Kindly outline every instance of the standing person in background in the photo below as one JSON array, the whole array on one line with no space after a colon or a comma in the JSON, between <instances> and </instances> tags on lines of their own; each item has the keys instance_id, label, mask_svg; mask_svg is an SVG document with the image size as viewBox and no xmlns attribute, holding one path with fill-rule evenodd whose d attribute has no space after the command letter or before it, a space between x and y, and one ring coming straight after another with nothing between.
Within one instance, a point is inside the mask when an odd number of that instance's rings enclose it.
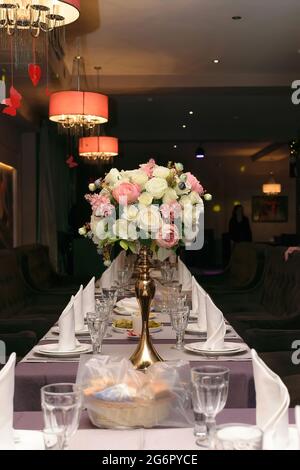
<instances>
[{"instance_id":1,"label":"standing person in background","mask_svg":"<svg viewBox=\"0 0 300 470\"><path fill-rule=\"evenodd\" d=\"M244 214L243 205L239 204L234 207L231 218L229 224L229 232L230 238L234 243L245 242L252 242L252 234L250 226L249 220Z\"/></svg>"}]
</instances>

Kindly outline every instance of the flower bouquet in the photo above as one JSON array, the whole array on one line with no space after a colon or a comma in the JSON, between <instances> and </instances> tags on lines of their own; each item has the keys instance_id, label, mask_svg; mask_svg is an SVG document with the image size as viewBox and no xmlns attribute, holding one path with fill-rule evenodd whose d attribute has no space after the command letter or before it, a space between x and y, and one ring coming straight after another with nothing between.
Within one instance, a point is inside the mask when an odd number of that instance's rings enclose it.
<instances>
[{"instance_id":1,"label":"flower bouquet","mask_svg":"<svg viewBox=\"0 0 300 470\"><path fill-rule=\"evenodd\" d=\"M105 265L109 266L111 262L111 250L114 244L119 244L122 249L137 253L144 244L151 250L154 258L164 261L181 246L197 249L201 248L203 228L203 199L211 199L210 195L206 194L202 186L196 177L189 172L184 172L183 164L169 162L167 167L158 165L152 158L148 163L140 165L138 169L127 171L112 168L103 179L99 179L89 185L90 193L85 196L92 209L91 221L79 229L80 234L91 239L97 246L98 250L103 256Z\"/></svg>"}]
</instances>

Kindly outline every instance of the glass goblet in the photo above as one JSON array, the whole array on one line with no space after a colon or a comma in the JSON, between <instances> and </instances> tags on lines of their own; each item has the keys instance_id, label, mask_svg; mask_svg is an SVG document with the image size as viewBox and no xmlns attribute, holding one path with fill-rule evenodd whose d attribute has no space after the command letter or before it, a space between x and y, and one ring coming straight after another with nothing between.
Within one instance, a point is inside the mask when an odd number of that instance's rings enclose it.
<instances>
[{"instance_id":1,"label":"glass goblet","mask_svg":"<svg viewBox=\"0 0 300 470\"><path fill-rule=\"evenodd\" d=\"M196 440L197 445L212 449L214 446L214 439L216 428L216 416L224 407L226 403L228 395L229 375L229 369L222 367L209 365L196 367L191 369L192 387L192 398L194 411L205 414L208 437L206 442Z\"/></svg>"},{"instance_id":2,"label":"glass goblet","mask_svg":"<svg viewBox=\"0 0 300 470\"><path fill-rule=\"evenodd\" d=\"M44 422L44 427L48 436L47 439L49 443L49 433L53 432L52 441L57 437L57 445L59 449L63 450L68 448L70 438L75 434L78 428L82 409L82 392L75 384L69 383L58 383L56 384L47 385L41 388L41 404L43 412Z\"/></svg>"},{"instance_id":3,"label":"glass goblet","mask_svg":"<svg viewBox=\"0 0 300 470\"><path fill-rule=\"evenodd\" d=\"M179 350L183 350L184 342L184 335L188 322L190 311L189 307L185 307L178 309L179 308L174 308L170 310L170 315L172 328L175 330L176 334L176 342L175 349Z\"/></svg>"},{"instance_id":4,"label":"glass goblet","mask_svg":"<svg viewBox=\"0 0 300 470\"><path fill-rule=\"evenodd\" d=\"M91 339L92 346L93 350L93 354L101 354L103 341L107 329L108 319L107 309L98 309L97 312L87 312L87 322Z\"/></svg>"}]
</instances>

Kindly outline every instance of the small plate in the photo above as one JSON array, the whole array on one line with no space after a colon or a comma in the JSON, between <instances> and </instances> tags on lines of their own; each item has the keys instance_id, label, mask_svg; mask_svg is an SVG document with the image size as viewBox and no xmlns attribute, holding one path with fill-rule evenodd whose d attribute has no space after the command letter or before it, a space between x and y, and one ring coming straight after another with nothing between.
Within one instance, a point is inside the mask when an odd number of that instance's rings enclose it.
<instances>
[{"instance_id":1,"label":"small plate","mask_svg":"<svg viewBox=\"0 0 300 470\"><path fill-rule=\"evenodd\" d=\"M64 351L60 351L57 349L58 345L58 343L51 344L39 345L34 348L34 352L35 352L41 355L57 357L68 357L79 356L79 355L84 353L88 353L92 351L92 349L91 345L87 344L79 343L74 350Z\"/></svg>"},{"instance_id":2,"label":"small plate","mask_svg":"<svg viewBox=\"0 0 300 470\"><path fill-rule=\"evenodd\" d=\"M83 329L81 330L75 330L75 335L80 336L85 336L85 335L89 336L89 332L88 325L85 325ZM54 334L59 334L59 328L58 326L54 326L53 328L52 326L51 332Z\"/></svg>"},{"instance_id":3,"label":"small plate","mask_svg":"<svg viewBox=\"0 0 300 470\"><path fill-rule=\"evenodd\" d=\"M202 355L210 356L221 355L231 355L239 353L247 350L247 346L239 343L234 343L228 342L224 343L224 348L217 350L204 349L204 345L205 343L198 342L196 343L185 344L184 347L187 351Z\"/></svg>"},{"instance_id":4,"label":"small plate","mask_svg":"<svg viewBox=\"0 0 300 470\"><path fill-rule=\"evenodd\" d=\"M44 440L43 437L43 433L39 431L19 430L14 430L14 450L45 450Z\"/></svg>"}]
</instances>

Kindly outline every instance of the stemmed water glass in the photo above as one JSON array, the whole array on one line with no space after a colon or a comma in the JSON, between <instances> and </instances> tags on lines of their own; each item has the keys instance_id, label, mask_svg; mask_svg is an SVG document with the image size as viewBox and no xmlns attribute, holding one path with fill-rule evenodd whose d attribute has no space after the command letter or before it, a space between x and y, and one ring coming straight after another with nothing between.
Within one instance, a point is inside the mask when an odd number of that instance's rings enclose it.
<instances>
[{"instance_id":1,"label":"stemmed water glass","mask_svg":"<svg viewBox=\"0 0 300 470\"><path fill-rule=\"evenodd\" d=\"M119 291L119 295L120 297L124 297L125 293L125 287L129 279L129 271L127 267L126 269L118 271L118 279Z\"/></svg>"},{"instance_id":2,"label":"stemmed water glass","mask_svg":"<svg viewBox=\"0 0 300 470\"><path fill-rule=\"evenodd\" d=\"M75 434L78 428L82 409L82 392L75 384L69 383L56 383L58 384L47 385L41 388L41 403L44 419L44 435L49 437L52 434L55 443L55 435L57 438L57 448L60 450L64 450L68 448L70 438Z\"/></svg>"},{"instance_id":3,"label":"stemmed water glass","mask_svg":"<svg viewBox=\"0 0 300 470\"><path fill-rule=\"evenodd\" d=\"M175 308L171 308L170 312L171 324L176 333L176 342L175 349L179 350L183 350L184 344L184 335L188 322L190 311L189 307L185 306L180 306Z\"/></svg>"},{"instance_id":4,"label":"stemmed water glass","mask_svg":"<svg viewBox=\"0 0 300 470\"><path fill-rule=\"evenodd\" d=\"M216 416L224 407L227 401L229 380L229 369L222 367L209 365L192 368L191 372L192 382L192 397L194 412L200 414L204 414L206 418L207 434L207 438L205 441L202 439L196 440L196 444L202 447L212 449L214 446L214 439L216 428Z\"/></svg>"},{"instance_id":5,"label":"stemmed water glass","mask_svg":"<svg viewBox=\"0 0 300 470\"><path fill-rule=\"evenodd\" d=\"M96 312L87 312L87 322L91 339L93 351L93 354L101 354L102 350L102 345L104 337L105 336L109 319L109 311L106 307L102 307L98 306L98 309L96 306Z\"/></svg>"}]
</instances>

